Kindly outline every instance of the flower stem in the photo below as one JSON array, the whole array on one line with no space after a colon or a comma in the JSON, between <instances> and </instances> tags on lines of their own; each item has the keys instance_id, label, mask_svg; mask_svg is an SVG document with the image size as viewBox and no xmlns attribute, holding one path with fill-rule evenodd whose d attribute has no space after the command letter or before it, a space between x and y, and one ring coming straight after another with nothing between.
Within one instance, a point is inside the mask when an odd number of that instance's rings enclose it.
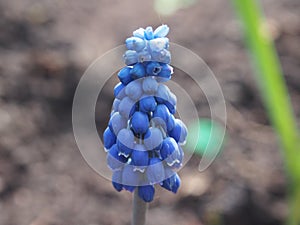
<instances>
[{"instance_id":1,"label":"flower stem","mask_svg":"<svg viewBox=\"0 0 300 225\"><path fill-rule=\"evenodd\" d=\"M145 225L146 218L146 214L148 207L148 203L144 202L138 195L138 189L136 189L134 193L133 202L132 222L132 225Z\"/></svg>"}]
</instances>

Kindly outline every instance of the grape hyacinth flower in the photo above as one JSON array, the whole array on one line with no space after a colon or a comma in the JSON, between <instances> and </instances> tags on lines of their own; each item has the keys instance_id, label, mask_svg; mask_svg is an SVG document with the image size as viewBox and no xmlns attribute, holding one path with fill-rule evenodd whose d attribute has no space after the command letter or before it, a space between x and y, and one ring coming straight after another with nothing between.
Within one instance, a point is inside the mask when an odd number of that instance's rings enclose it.
<instances>
[{"instance_id":1,"label":"grape hyacinth flower","mask_svg":"<svg viewBox=\"0 0 300 225\"><path fill-rule=\"evenodd\" d=\"M164 83L172 78L173 69L169 64L171 59L171 55L169 51L169 40L166 36L169 31L168 25L163 25L154 30L150 26L144 29L140 28L133 32L133 36L126 39L125 43L128 50L123 55L126 66L119 71L118 76L120 82L114 87L114 94L115 98L110 119L108 125L103 134L104 146L107 153L107 162L108 166L113 172L112 181L114 188L118 191L124 190L133 191L145 202L150 202L154 199L155 191L155 185L159 185L169 191L176 193L180 185L180 179L175 170L181 167L184 153L181 146L184 145L187 135L187 128L181 120L175 117L177 98Z\"/></svg>"}]
</instances>

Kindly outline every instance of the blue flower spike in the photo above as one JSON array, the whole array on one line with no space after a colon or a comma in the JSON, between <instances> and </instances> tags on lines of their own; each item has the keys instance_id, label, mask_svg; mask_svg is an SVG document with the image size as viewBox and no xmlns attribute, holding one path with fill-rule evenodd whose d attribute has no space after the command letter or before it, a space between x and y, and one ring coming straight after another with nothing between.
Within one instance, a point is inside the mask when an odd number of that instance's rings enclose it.
<instances>
[{"instance_id":1,"label":"blue flower spike","mask_svg":"<svg viewBox=\"0 0 300 225\"><path fill-rule=\"evenodd\" d=\"M126 65L118 73L118 77L120 81L114 88L114 93L115 99L113 103L111 115L108 125L103 134L104 149L107 153L107 165L112 171L112 183L114 188L119 192L125 190L131 192L136 191L141 199L146 202L153 201L155 193L155 186L159 185L171 192L177 193L180 185L180 178L176 172L182 165L184 153L182 149L188 133L186 127L182 121L174 116L176 112L177 97L171 91L164 83L172 78L173 69L169 64L171 60L171 55L169 51L169 39L166 37L170 28L166 25L162 25L154 30L152 27L140 28L134 31L132 36L127 38L125 43L128 50L124 53L123 58Z\"/></svg>"}]
</instances>

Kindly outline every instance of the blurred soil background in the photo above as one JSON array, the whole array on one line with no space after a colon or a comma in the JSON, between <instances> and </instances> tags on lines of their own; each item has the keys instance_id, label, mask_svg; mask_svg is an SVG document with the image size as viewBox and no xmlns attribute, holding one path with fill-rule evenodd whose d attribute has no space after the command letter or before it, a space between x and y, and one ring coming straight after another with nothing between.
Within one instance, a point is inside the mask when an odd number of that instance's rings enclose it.
<instances>
[{"instance_id":1,"label":"blurred soil background","mask_svg":"<svg viewBox=\"0 0 300 225\"><path fill-rule=\"evenodd\" d=\"M159 188L148 213L147 225L200 225L204 224L245 225L274 225L283 224L283 220L287 213L286 196L287 188L280 151L274 134L268 120L252 75L250 62L244 46L242 33L229 1L217 0L199 0L193 6L180 10L173 15L159 17L154 10L152 1L116 0L97 1L63 0L0 0L0 225L130 225L131 194L125 192L117 193L106 179L100 177L87 165L77 148L72 131L71 114L74 91L81 76L92 61L109 50L123 43L133 30L150 25L155 27L165 22L171 29L169 36L171 41L189 48L202 57L212 70L220 83L226 100L228 116L227 141L223 152L207 171L199 173L197 168L200 158L195 155L180 173L182 180L182 186L176 196ZM266 28L271 30L272 37L275 41L298 121L300 116L300 0L264 0L263 4L267 18ZM97 123L100 135L106 125L113 97L112 88L117 79L110 81L100 96L105 100L102 104L97 106ZM176 80L190 93L198 108L200 117L209 117L209 109L205 98L199 96L181 73L175 71Z\"/></svg>"}]
</instances>

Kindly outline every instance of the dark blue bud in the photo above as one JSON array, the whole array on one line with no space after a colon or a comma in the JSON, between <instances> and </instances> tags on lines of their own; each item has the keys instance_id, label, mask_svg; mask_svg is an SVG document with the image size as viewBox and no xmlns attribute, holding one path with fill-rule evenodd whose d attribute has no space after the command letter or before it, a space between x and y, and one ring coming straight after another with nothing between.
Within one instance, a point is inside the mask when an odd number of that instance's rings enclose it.
<instances>
[{"instance_id":1,"label":"dark blue bud","mask_svg":"<svg viewBox=\"0 0 300 225\"><path fill-rule=\"evenodd\" d=\"M142 97L142 98L139 102L139 107L140 111L148 113L149 112L151 112L155 110L157 105L155 98L152 96L145 96L147 97Z\"/></svg>"},{"instance_id":2,"label":"dark blue bud","mask_svg":"<svg viewBox=\"0 0 300 225\"><path fill-rule=\"evenodd\" d=\"M149 165L149 155L147 150L145 149L144 145L140 144L136 144L133 151L132 152L131 156L132 162L133 167L134 165L134 170L138 170L142 172L144 172L145 168Z\"/></svg>"},{"instance_id":3,"label":"dark blue bud","mask_svg":"<svg viewBox=\"0 0 300 225\"><path fill-rule=\"evenodd\" d=\"M153 185L145 185L147 186L142 186L138 187L138 193L139 197L145 201L146 202L151 202L153 200L155 192L155 187L154 189Z\"/></svg>"},{"instance_id":4,"label":"dark blue bud","mask_svg":"<svg viewBox=\"0 0 300 225\"><path fill-rule=\"evenodd\" d=\"M149 122L148 115L142 112L138 111L134 113L131 119L131 127L135 134L142 134L146 133L149 127Z\"/></svg>"},{"instance_id":5,"label":"dark blue bud","mask_svg":"<svg viewBox=\"0 0 300 225\"><path fill-rule=\"evenodd\" d=\"M104 132L103 135L103 140L105 149L109 149L113 146L112 145L116 143L116 135L108 128L110 127L107 127Z\"/></svg>"},{"instance_id":6,"label":"dark blue bud","mask_svg":"<svg viewBox=\"0 0 300 225\"><path fill-rule=\"evenodd\" d=\"M142 63L138 63L134 65L131 71L131 77L134 79L138 79L146 76L146 71L144 65Z\"/></svg>"},{"instance_id":7,"label":"dark blue bud","mask_svg":"<svg viewBox=\"0 0 300 225\"><path fill-rule=\"evenodd\" d=\"M123 84L126 85L130 82L132 81L131 74L130 75L131 69L130 67L125 67L121 69L118 74L118 77Z\"/></svg>"},{"instance_id":8,"label":"dark blue bud","mask_svg":"<svg viewBox=\"0 0 300 225\"><path fill-rule=\"evenodd\" d=\"M168 190L174 192L172 193L177 193L178 189L180 185L181 181L177 173L174 174L174 175L170 177L163 181L163 184L161 186Z\"/></svg>"},{"instance_id":9,"label":"dark blue bud","mask_svg":"<svg viewBox=\"0 0 300 225\"><path fill-rule=\"evenodd\" d=\"M167 64L163 64L162 67L162 68L159 74L157 75L160 77L160 81L163 82L164 82L171 79L171 75L173 74L173 67L172 67Z\"/></svg>"},{"instance_id":10,"label":"dark blue bud","mask_svg":"<svg viewBox=\"0 0 300 225\"><path fill-rule=\"evenodd\" d=\"M147 65L146 70L147 74L151 76L156 76L160 73L162 66L157 62L151 62Z\"/></svg>"}]
</instances>

